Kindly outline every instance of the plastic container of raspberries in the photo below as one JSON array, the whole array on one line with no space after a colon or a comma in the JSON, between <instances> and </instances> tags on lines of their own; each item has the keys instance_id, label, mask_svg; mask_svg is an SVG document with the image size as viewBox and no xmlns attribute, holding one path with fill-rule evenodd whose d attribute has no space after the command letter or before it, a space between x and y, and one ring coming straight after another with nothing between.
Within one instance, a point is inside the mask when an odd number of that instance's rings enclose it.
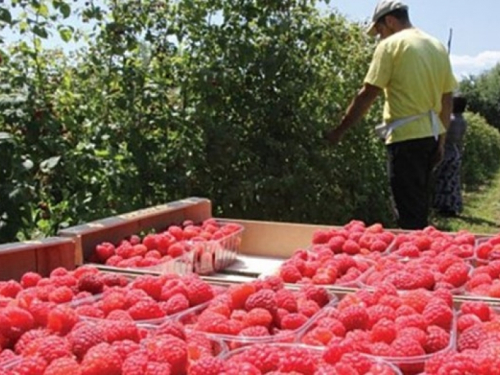
<instances>
[{"instance_id":1,"label":"plastic container of raspberries","mask_svg":"<svg viewBox=\"0 0 500 375\"><path fill-rule=\"evenodd\" d=\"M437 350L431 351L436 339L432 339L433 344L422 344L415 352L421 351L424 346L427 354L408 356L383 355L390 350L396 350L382 340L379 335L384 335L384 341L390 331L386 326L387 317L378 328L374 328L380 320L374 321L372 328L358 328L369 321L369 317L387 313L387 307L391 305L390 299L399 299L405 303L418 305L423 298L423 294L426 294L429 302L435 297L432 292L423 290L406 292L402 291L395 296L388 296L381 308L378 304L361 308L367 312L366 320L362 318L362 314L356 310L363 299L370 300L370 296L381 291L363 290L344 296L345 302L342 298L335 306L324 308L307 327L301 329L297 341L304 345L328 349L332 345L337 345L342 350L346 350L343 345L344 340L347 336L351 342L356 342L362 353L368 357L390 363L399 368L404 375L414 375L422 373L426 362L435 356L455 349L457 337L457 312L451 308L452 318L450 329L435 327L428 331L429 327L423 332L427 335L420 339L425 340L432 334L434 338L446 332L446 343L440 343ZM430 319L433 325L438 325L441 314L430 311L422 313L423 317L417 319L400 315L401 321L394 324L400 324L408 330L405 335ZM396 338L400 340L404 350L411 346L407 338L396 327L396 336L392 341L396 342ZM354 318L349 318L347 312L342 312L341 308L345 308L353 303L352 310L348 314L354 314ZM418 328L419 332L423 328Z\"/></svg>"},{"instance_id":2,"label":"plastic container of raspberries","mask_svg":"<svg viewBox=\"0 0 500 375\"><path fill-rule=\"evenodd\" d=\"M257 328L251 332L247 330L243 333L237 334L227 334L223 333L217 328L217 333L203 326L206 315L202 316L202 313L210 307L210 302L205 305L193 308L175 316L175 320L182 323L187 330L195 330L203 332L213 339L223 341L228 347L231 350L250 345L276 343L292 343L296 342L301 332L307 327L315 321L317 315L321 314L322 308L335 306L339 299L335 295L328 293L329 302L309 318L304 319L295 324L296 328L285 329L269 328L264 326L254 327L250 328ZM215 307L213 310L222 312L213 319L211 319L210 324L215 324L217 319L223 314L228 314L232 317L238 314L238 310L229 311L225 308ZM223 320L222 325L227 324Z\"/></svg>"},{"instance_id":3,"label":"plastic container of raspberries","mask_svg":"<svg viewBox=\"0 0 500 375\"><path fill-rule=\"evenodd\" d=\"M212 219L205 220L201 225L195 225L191 222L180 225L172 225L162 232L146 234L142 239L135 234L115 245L106 241L96 246L95 253L89 261L104 264L110 267L122 268L163 274L172 273L183 275L195 272L202 275L207 275L222 270L234 262L241 247L242 234L245 229L242 225L228 221Z\"/></svg>"},{"instance_id":4,"label":"plastic container of raspberries","mask_svg":"<svg viewBox=\"0 0 500 375\"><path fill-rule=\"evenodd\" d=\"M475 265L479 266L483 265L487 265L491 261L500 260L500 234L496 234L498 235L486 236L477 239L475 245L474 251L475 259Z\"/></svg>"},{"instance_id":5,"label":"plastic container of raspberries","mask_svg":"<svg viewBox=\"0 0 500 375\"><path fill-rule=\"evenodd\" d=\"M376 373L382 373L386 375L403 375L398 367L390 363L380 359L367 356L360 354L349 354L345 355L339 360L334 362L327 357L326 349L299 344L271 343L273 344L260 344L240 348L224 353L218 356L225 362L225 366L230 367L234 364L248 363L258 368L263 374L270 373L275 371L281 373L296 373L311 374L320 371L325 374L335 369L337 374L345 373L362 375Z\"/></svg>"},{"instance_id":6,"label":"plastic container of raspberries","mask_svg":"<svg viewBox=\"0 0 500 375\"><path fill-rule=\"evenodd\" d=\"M402 261L407 261L416 258L427 257L432 258L442 253L452 254L457 256L472 264L475 260L474 251L476 240L475 235L465 230L454 233L449 233L440 231L431 226L421 230L398 234L388 250L388 254Z\"/></svg>"}]
</instances>

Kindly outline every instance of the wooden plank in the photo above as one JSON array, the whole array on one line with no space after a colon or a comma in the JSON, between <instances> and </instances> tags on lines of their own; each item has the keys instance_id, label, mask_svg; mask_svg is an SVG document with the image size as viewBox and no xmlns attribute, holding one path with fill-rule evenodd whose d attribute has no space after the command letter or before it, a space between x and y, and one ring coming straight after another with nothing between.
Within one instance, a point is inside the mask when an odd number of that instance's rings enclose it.
<instances>
[{"instance_id":1,"label":"wooden plank","mask_svg":"<svg viewBox=\"0 0 500 375\"><path fill-rule=\"evenodd\" d=\"M46 276L54 269L58 267L64 267L68 269L73 269L75 265L75 241L70 238L51 237L37 241L28 241L4 244L0 245L0 279L3 280L15 279L19 280L24 273L31 271L40 273L42 276Z\"/></svg>"}]
</instances>

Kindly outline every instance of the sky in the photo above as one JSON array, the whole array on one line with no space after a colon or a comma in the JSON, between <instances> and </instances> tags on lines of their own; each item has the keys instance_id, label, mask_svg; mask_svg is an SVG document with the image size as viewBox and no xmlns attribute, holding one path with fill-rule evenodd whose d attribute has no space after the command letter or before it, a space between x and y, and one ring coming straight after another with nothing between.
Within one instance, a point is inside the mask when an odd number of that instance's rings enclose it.
<instances>
[{"instance_id":1,"label":"sky","mask_svg":"<svg viewBox=\"0 0 500 375\"><path fill-rule=\"evenodd\" d=\"M452 28L451 60L454 73L459 80L470 75L476 75L491 68L500 62L500 0L403 0L409 7L410 18L413 25L438 38L446 46ZM330 0L329 8L335 8L349 19L354 21L369 22L378 0Z\"/></svg>"},{"instance_id":2,"label":"sky","mask_svg":"<svg viewBox=\"0 0 500 375\"><path fill-rule=\"evenodd\" d=\"M413 25L438 38L443 44L447 45L450 34L452 28L451 61L455 75L459 80L470 75L477 75L491 68L500 62L500 0L402 0L410 7L410 17ZM323 4L318 7L325 9L336 9L351 21L368 22L371 17L378 0L331 0L328 5ZM65 49L71 49L69 45L61 41L57 37L47 43L51 46L59 44ZM11 40L14 35L6 35L4 30L1 35ZM85 0L75 0L76 5Z\"/></svg>"}]
</instances>

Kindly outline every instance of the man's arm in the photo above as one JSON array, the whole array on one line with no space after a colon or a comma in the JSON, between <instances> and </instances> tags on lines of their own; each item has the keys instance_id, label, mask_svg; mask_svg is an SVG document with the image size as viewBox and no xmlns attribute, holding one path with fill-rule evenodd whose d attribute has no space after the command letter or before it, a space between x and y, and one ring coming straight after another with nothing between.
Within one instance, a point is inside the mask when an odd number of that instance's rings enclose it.
<instances>
[{"instance_id":1,"label":"man's arm","mask_svg":"<svg viewBox=\"0 0 500 375\"><path fill-rule=\"evenodd\" d=\"M359 122L369 109L375 100L382 91L379 87L368 84L365 84L350 104L339 126L328 132L326 136L330 143L334 144L338 143L347 129Z\"/></svg>"}]
</instances>

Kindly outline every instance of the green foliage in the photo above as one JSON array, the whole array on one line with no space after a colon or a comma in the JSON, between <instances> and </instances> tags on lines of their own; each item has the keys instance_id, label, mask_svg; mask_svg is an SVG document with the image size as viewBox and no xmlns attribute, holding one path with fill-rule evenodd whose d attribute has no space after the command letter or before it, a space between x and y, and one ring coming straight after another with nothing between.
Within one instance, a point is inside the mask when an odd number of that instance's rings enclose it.
<instances>
[{"instance_id":1,"label":"green foliage","mask_svg":"<svg viewBox=\"0 0 500 375\"><path fill-rule=\"evenodd\" d=\"M465 113L465 118L468 124L464 144L464 156L462 170L462 183L468 188L473 188L482 185L489 180L494 173L497 172L500 166L500 134L497 129L489 125L483 117L477 114L469 113Z\"/></svg>"},{"instance_id":2,"label":"green foliage","mask_svg":"<svg viewBox=\"0 0 500 375\"><path fill-rule=\"evenodd\" d=\"M27 37L7 50L4 63L0 67L0 83L4 89L0 101L0 130L11 135L0 143L2 162L2 204L0 215L10 230L0 231L0 242L53 234L62 227L190 196L205 196L213 200L216 216L340 224L353 218L390 223L384 147L375 137L372 129L380 113L380 102L361 125L350 131L341 144L333 148L322 139L323 131L337 124L348 102L360 86L374 46L360 27L335 13L322 15L317 12L314 1L211 0L166 2L125 0L111 1L100 7L91 2L80 8L69 1L32 1L14 2L25 10L15 20L7 8L1 7L0 22ZM65 42L84 42L84 46L71 54L41 48L47 35L59 35ZM75 17L94 26L88 34L73 27L68 19Z\"/></svg>"},{"instance_id":3,"label":"green foliage","mask_svg":"<svg viewBox=\"0 0 500 375\"><path fill-rule=\"evenodd\" d=\"M495 67L477 76L473 76L460 82L460 89L466 97L468 101L468 109L473 112L479 114L484 117L489 124L500 130L500 64L497 64Z\"/></svg>"}]
</instances>

